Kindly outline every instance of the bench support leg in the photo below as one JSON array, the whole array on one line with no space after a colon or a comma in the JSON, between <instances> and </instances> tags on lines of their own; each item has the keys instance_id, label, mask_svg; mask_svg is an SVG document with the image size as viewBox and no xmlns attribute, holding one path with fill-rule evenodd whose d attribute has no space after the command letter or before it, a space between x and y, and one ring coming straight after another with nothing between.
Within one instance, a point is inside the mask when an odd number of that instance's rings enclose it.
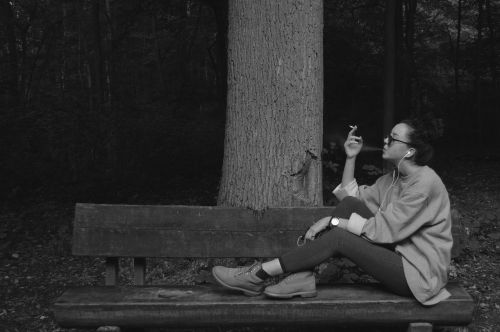
<instances>
[{"instance_id":1,"label":"bench support leg","mask_svg":"<svg viewBox=\"0 0 500 332\"><path fill-rule=\"evenodd\" d=\"M145 277L146 263L146 259L144 258L140 258L136 257L135 259L134 257L134 284L137 285L144 285Z\"/></svg>"},{"instance_id":2,"label":"bench support leg","mask_svg":"<svg viewBox=\"0 0 500 332\"><path fill-rule=\"evenodd\" d=\"M119 269L119 262L117 257L107 257L106 260L106 268L105 285L108 286L112 286L117 285Z\"/></svg>"},{"instance_id":3,"label":"bench support leg","mask_svg":"<svg viewBox=\"0 0 500 332\"><path fill-rule=\"evenodd\" d=\"M432 332L433 328L433 326L431 323L427 323L419 322L417 323L410 323L408 327L407 332Z\"/></svg>"}]
</instances>

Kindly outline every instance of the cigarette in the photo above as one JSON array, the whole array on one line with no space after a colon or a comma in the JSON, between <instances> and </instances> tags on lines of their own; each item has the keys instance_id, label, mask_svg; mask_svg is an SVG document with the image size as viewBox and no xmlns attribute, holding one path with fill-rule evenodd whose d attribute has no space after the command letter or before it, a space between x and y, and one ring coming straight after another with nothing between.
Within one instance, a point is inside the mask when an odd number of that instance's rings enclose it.
<instances>
[{"instance_id":1,"label":"cigarette","mask_svg":"<svg viewBox=\"0 0 500 332\"><path fill-rule=\"evenodd\" d=\"M353 129L357 126L354 125L349 125L350 128Z\"/></svg>"}]
</instances>

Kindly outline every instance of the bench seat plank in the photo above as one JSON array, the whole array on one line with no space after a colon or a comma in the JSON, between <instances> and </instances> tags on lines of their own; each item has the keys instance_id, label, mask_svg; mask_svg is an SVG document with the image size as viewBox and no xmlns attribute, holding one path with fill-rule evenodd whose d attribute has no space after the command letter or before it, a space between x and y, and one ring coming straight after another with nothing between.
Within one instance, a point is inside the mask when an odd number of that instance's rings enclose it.
<instances>
[{"instance_id":1,"label":"bench seat plank","mask_svg":"<svg viewBox=\"0 0 500 332\"><path fill-rule=\"evenodd\" d=\"M326 285L318 287L318 297L309 299L273 300L263 296L251 297L229 291L215 285L187 286L99 287L85 287L68 289L54 304L54 313L59 324L64 327L96 327L106 325L114 325L124 327L155 327L162 326L179 327L220 325L221 321L228 325L251 325L256 324L273 325L281 323L286 324L331 324L335 325L358 324L404 324L421 321L441 325L464 325L472 320L473 301L464 289L457 284L451 283L447 288L453 296L433 307L424 307L414 300L398 296L383 290L377 284L363 285L358 284ZM162 297L157 296L161 291Z\"/></svg>"}]
</instances>

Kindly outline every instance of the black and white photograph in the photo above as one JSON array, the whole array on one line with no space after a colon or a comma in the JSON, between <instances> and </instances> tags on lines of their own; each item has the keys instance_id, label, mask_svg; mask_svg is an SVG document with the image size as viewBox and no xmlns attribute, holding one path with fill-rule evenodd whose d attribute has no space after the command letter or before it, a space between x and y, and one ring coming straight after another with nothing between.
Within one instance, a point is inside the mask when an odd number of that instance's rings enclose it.
<instances>
[{"instance_id":1,"label":"black and white photograph","mask_svg":"<svg viewBox=\"0 0 500 332\"><path fill-rule=\"evenodd\" d=\"M198 332L296 332L309 331L500 332L500 0L0 0L0 332Z\"/></svg>"}]
</instances>

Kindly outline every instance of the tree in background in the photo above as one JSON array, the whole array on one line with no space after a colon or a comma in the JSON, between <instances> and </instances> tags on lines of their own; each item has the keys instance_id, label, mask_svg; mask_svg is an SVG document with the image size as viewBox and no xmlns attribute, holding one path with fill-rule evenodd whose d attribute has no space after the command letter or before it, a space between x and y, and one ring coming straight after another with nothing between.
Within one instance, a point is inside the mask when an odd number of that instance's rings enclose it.
<instances>
[{"instance_id":1,"label":"tree in background","mask_svg":"<svg viewBox=\"0 0 500 332\"><path fill-rule=\"evenodd\" d=\"M218 201L218 205L245 206L258 210L271 206L322 205L322 180L320 156L322 148L323 70L323 6L321 0L288 0L284 1L263 0L259 1L229 1L228 54L228 87L226 129L222 175Z\"/></svg>"},{"instance_id":2,"label":"tree in background","mask_svg":"<svg viewBox=\"0 0 500 332\"><path fill-rule=\"evenodd\" d=\"M396 100L395 96L396 92L396 87L395 83L396 79L396 14L397 9L396 1L392 0L386 0L385 17L385 36L384 59L385 57L384 66L384 106L383 129L384 134L389 133L394 124Z\"/></svg>"}]
</instances>

